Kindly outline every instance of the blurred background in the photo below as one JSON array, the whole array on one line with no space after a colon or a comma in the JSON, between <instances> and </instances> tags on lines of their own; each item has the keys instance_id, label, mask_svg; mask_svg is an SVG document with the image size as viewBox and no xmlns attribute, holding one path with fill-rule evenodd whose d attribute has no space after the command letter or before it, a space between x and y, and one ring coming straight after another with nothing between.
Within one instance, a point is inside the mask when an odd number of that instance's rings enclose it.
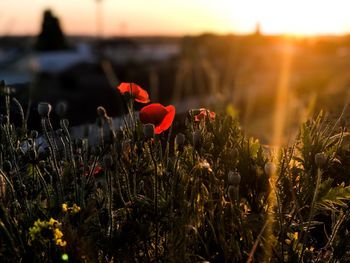
<instances>
[{"instance_id":1,"label":"blurred background","mask_svg":"<svg viewBox=\"0 0 350 263\"><path fill-rule=\"evenodd\" d=\"M295 134L301 122L323 109L337 117L348 103L350 82L350 20L348 13L350 2L343 0L306 1L296 0L248 0L244 1L222 0L165 0L127 0L0 0L0 77L11 87L26 109L30 110L29 121L31 128L39 127L39 119L35 109L39 101L47 101L55 105L61 101L67 102L69 122L78 130L88 123L93 123L96 117L96 107L103 105L111 116L118 117L125 112L125 106L116 88L119 82L135 82L148 91L153 102L175 105L179 116L191 108L204 107L238 117L247 133L259 138L263 142L273 142L273 136L283 143Z\"/></svg>"}]
</instances>

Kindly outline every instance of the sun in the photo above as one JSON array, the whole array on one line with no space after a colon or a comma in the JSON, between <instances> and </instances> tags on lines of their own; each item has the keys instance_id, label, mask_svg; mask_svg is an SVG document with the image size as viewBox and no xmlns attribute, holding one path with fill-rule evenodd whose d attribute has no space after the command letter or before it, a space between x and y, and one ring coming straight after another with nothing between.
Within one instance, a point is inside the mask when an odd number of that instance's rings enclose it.
<instances>
[{"instance_id":1,"label":"sun","mask_svg":"<svg viewBox=\"0 0 350 263\"><path fill-rule=\"evenodd\" d=\"M226 1L226 12L231 9L233 18L235 25L235 29L239 30L243 27L245 31L250 27L252 31L258 21L261 26L262 32L266 34L310 35L331 34L341 34L349 31L350 27L350 21L346 20L348 10L350 10L350 1L342 0L282 0L248 0L244 1Z\"/></svg>"},{"instance_id":2,"label":"sun","mask_svg":"<svg viewBox=\"0 0 350 263\"><path fill-rule=\"evenodd\" d=\"M340 34L344 29L344 25L349 24L342 21L343 14L350 6L350 2L348 3L344 1L321 1L310 0L306 1L300 0L288 1L274 0L266 1L262 1L260 17L262 26L266 31L268 33L280 33L296 35L308 35L331 34Z\"/></svg>"}]
</instances>

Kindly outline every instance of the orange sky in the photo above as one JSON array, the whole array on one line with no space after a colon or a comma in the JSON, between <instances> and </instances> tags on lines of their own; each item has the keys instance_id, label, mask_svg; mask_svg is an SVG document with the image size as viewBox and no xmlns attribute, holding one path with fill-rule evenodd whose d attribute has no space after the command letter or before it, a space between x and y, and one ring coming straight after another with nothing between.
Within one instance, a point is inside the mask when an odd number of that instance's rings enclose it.
<instances>
[{"instance_id":1,"label":"orange sky","mask_svg":"<svg viewBox=\"0 0 350 263\"><path fill-rule=\"evenodd\" d=\"M283 33L303 35L322 34L342 34L350 31L349 0L217 0L102 0L102 4L104 36L119 35L172 35L195 34L206 32L229 33L248 33L253 31L257 22L261 22L262 32L270 34ZM43 10L50 7L60 19L65 32L69 34L79 34L96 35L96 0L0 0L0 34L38 34Z\"/></svg>"}]
</instances>

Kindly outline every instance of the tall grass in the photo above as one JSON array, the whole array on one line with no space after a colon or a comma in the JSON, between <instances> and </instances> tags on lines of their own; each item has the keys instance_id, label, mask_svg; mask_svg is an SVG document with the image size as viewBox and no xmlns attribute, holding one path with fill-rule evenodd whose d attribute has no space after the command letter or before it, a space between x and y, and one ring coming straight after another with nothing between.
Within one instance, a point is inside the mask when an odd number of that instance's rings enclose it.
<instances>
[{"instance_id":1,"label":"tall grass","mask_svg":"<svg viewBox=\"0 0 350 263\"><path fill-rule=\"evenodd\" d=\"M295 141L288 146L278 148L276 155L256 140L245 135L236 119L219 112L214 120L208 117L198 122L194 121L195 110L188 111L185 130L162 133L152 138L143 132L143 126L129 107L131 119L126 118L124 127L115 131L107 112L99 108L97 117L100 131L98 146L91 146L86 136L75 140L69 134L69 123L61 113L60 127L53 127L50 121L51 108L50 104L41 104L39 112L42 120L42 131L28 131L25 125L15 127L10 109L20 106L3 82L0 93L6 103L1 116L0 191L0 262L59 262L63 261L80 262L260 262L314 262L333 261L345 262L349 260L348 249L350 238L348 233L350 188L349 165L350 147L344 143L343 138L348 135L345 127L331 124L323 113L303 124Z\"/></svg>"}]
</instances>

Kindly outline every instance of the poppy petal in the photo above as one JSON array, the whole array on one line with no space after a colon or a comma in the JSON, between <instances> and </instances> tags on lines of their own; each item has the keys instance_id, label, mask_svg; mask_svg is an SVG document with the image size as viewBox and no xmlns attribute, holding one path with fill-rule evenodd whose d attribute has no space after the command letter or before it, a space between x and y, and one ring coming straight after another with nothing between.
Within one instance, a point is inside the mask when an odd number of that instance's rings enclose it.
<instances>
[{"instance_id":1,"label":"poppy petal","mask_svg":"<svg viewBox=\"0 0 350 263\"><path fill-rule=\"evenodd\" d=\"M216 116L216 113L214 112L210 112L210 118L213 120L215 120Z\"/></svg>"},{"instance_id":2,"label":"poppy petal","mask_svg":"<svg viewBox=\"0 0 350 263\"><path fill-rule=\"evenodd\" d=\"M158 134L159 134L164 131L168 129L172 125L175 115L176 111L174 106L172 105L170 105L164 108L167 110L167 113L160 124L159 125L155 127L155 133Z\"/></svg>"},{"instance_id":3,"label":"poppy petal","mask_svg":"<svg viewBox=\"0 0 350 263\"><path fill-rule=\"evenodd\" d=\"M160 124L165 116L166 116L167 112L166 108L162 105L158 103L154 103L144 107L141 109L139 117L140 117L140 121L145 124L150 123L154 124L156 126Z\"/></svg>"},{"instance_id":4,"label":"poppy petal","mask_svg":"<svg viewBox=\"0 0 350 263\"><path fill-rule=\"evenodd\" d=\"M135 97L135 101L142 103L147 103L151 100L149 100L149 96L146 90L143 89L138 85L134 83L132 83L122 82L117 88L120 92L122 94L129 93L133 96Z\"/></svg>"},{"instance_id":5,"label":"poppy petal","mask_svg":"<svg viewBox=\"0 0 350 263\"><path fill-rule=\"evenodd\" d=\"M134 97L136 97L135 100L136 101L140 103L146 103L150 102L149 96L147 92L141 88L140 88L138 93L137 96Z\"/></svg>"},{"instance_id":6,"label":"poppy petal","mask_svg":"<svg viewBox=\"0 0 350 263\"><path fill-rule=\"evenodd\" d=\"M139 88L139 86L133 83L129 83L123 82L118 86L118 90L122 93L120 94L130 93L134 95L136 91L137 93Z\"/></svg>"},{"instance_id":7,"label":"poppy petal","mask_svg":"<svg viewBox=\"0 0 350 263\"><path fill-rule=\"evenodd\" d=\"M140 121L145 124L150 123L154 124L155 126L155 133L158 134L166 130L171 126L175 116L175 107L171 105L165 107L162 105L158 103L153 103L142 108L139 115Z\"/></svg>"}]
</instances>

